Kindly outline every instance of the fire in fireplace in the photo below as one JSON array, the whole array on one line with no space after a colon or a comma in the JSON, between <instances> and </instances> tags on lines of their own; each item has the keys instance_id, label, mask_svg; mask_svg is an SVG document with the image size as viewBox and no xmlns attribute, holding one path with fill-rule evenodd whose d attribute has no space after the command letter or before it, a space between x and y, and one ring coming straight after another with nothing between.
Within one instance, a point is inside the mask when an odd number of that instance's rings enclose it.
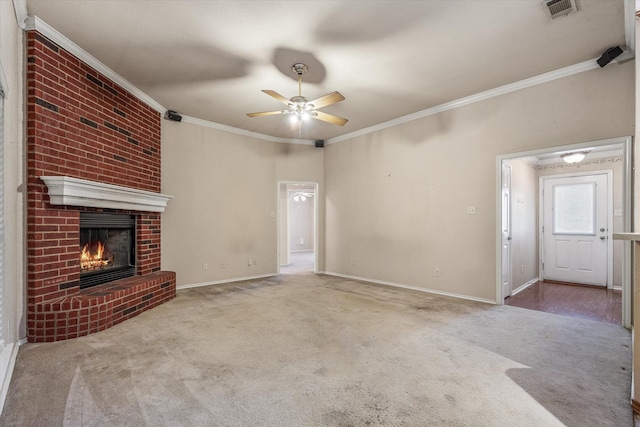
<instances>
[{"instance_id":1,"label":"fire in fireplace","mask_svg":"<svg viewBox=\"0 0 640 427\"><path fill-rule=\"evenodd\" d=\"M81 212L80 219L80 289L135 275L135 216L107 213Z\"/></svg>"}]
</instances>

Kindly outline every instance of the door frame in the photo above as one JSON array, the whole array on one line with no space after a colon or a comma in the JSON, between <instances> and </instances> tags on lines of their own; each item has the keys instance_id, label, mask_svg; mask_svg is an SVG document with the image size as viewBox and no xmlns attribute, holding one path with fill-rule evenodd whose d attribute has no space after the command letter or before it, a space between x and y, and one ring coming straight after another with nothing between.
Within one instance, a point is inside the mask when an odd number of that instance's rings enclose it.
<instances>
[{"instance_id":1,"label":"door frame","mask_svg":"<svg viewBox=\"0 0 640 427\"><path fill-rule=\"evenodd\" d=\"M285 195L288 199L288 192L287 185L301 185L313 187L313 191L314 195L313 200L313 211L314 215L313 222L313 231L314 243L313 247L314 253L314 274L318 274L318 216L319 202L318 204L319 185L317 182L305 181L278 181L276 184L277 188L276 195L276 253L276 274L280 274L280 256L281 250L280 239L280 235L283 231L280 226L281 218L283 214L280 202L282 197L281 186L285 184ZM286 232L288 234L289 222L289 215L286 211L287 217ZM285 209L288 211L288 202ZM287 234L287 247L288 245L288 236Z\"/></svg>"},{"instance_id":2,"label":"door frame","mask_svg":"<svg viewBox=\"0 0 640 427\"><path fill-rule=\"evenodd\" d=\"M511 243L512 233L512 220L513 216L512 212L511 193L512 167L509 160L505 160L501 165L501 179L504 178L504 168L508 168L509 172L509 180L508 185L504 185L504 182L501 182L501 193L500 197L503 204L504 202L503 191L506 186L508 189L508 198L507 221L509 230L508 231L507 243L508 247L507 249L508 263L507 268L508 294L505 293L504 284L504 274L505 270L502 267L500 280L503 285L501 288L502 301L513 293L513 273L512 269L513 261L513 255ZM500 227L501 233L501 249L505 245L504 232L504 218L502 215ZM500 255L502 258L502 266L504 267L504 251L501 250ZM504 206L500 209L502 210L501 214L504 214Z\"/></svg>"},{"instance_id":3,"label":"door frame","mask_svg":"<svg viewBox=\"0 0 640 427\"><path fill-rule=\"evenodd\" d=\"M603 175L607 176L607 218L607 231L608 235L607 244L607 270L606 281L607 279L606 289L613 289L613 237L613 212L614 208L613 201L613 170L602 170L600 171L579 172L553 175L540 176L538 180L538 225L539 259L538 278L544 278L544 271L543 267L544 257L544 243L543 222L539 219L544 217L544 198L543 193L545 181L551 179L579 177L598 175Z\"/></svg>"},{"instance_id":4,"label":"door frame","mask_svg":"<svg viewBox=\"0 0 640 427\"><path fill-rule=\"evenodd\" d=\"M564 151L585 149L597 146L621 144L623 153L623 228L622 232L632 232L632 219L634 215L632 200L632 173L633 145L631 136L627 136L608 139L557 146L496 156L496 208L495 246L496 256L495 285L496 286L495 301L496 305L503 305L501 273L502 267L501 246L502 207L501 209L502 162L506 160ZM632 291L631 287L633 276L632 241L623 241L622 278L622 327L631 328L632 322L631 315Z\"/></svg>"}]
</instances>

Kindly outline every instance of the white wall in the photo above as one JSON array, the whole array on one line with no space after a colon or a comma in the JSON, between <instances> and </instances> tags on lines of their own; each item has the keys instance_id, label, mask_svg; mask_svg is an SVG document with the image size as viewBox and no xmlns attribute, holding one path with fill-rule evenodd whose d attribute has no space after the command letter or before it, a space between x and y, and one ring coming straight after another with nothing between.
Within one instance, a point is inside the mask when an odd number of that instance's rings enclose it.
<instances>
[{"instance_id":1,"label":"white wall","mask_svg":"<svg viewBox=\"0 0 640 427\"><path fill-rule=\"evenodd\" d=\"M512 291L538 277L538 242L537 219L537 175L535 166L522 159L511 159L510 163L512 167L511 188L512 230L512 239L511 243L512 255Z\"/></svg>"},{"instance_id":2,"label":"white wall","mask_svg":"<svg viewBox=\"0 0 640 427\"><path fill-rule=\"evenodd\" d=\"M496 301L495 200L495 162L498 155L634 134L634 62L619 65L615 62L604 68L582 73L543 84L327 146L325 150L326 218L326 271L460 295L485 300ZM466 215L466 206L476 206L476 215ZM440 268L441 276L435 277L434 268Z\"/></svg>"},{"instance_id":3,"label":"white wall","mask_svg":"<svg viewBox=\"0 0 640 427\"><path fill-rule=\"evenodd\" d=\"M184 122L179 123L162 120L162 192L174 196L162 217L162 269L177 272L177 286L202 284L248 277L277 274L277 182L282 181L303 181L319 183L319 197L323 197L323 149L314 146L273 143ZM256 260L256 265L248 266L248 259ZM206 262L208 270L202 270Z\"/></svg>"},{"instance_id":4,"label":"white wall","mask_svg":"<svg viewBox=\"0 0 640 427\"><path fill-rule=\"evenodd\" d=\"M17 26L13 2L0 0L0 67L5 79L2 90L5 92L3 129L4 173L3 201L4 233L4 258L2 287L3 322L5 346L0 349L0 410L4 403L18 347L18 341L26 337L25 301L26 297L25 258L24 200L23 195L25 184L24 172L25 161L23 154L25 150L23 126L23 37L22 30Z\"/></svg>"}]
</instances>

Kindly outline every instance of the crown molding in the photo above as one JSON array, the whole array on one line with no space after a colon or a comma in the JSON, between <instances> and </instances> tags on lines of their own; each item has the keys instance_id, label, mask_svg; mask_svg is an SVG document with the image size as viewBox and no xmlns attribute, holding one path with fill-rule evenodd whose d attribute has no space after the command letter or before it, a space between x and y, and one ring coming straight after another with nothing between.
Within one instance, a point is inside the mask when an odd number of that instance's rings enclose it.
<instances>
[{"instance_id":1,"label":"crown molding","mask_svg":"<svg viewBox=\"0 0 640 427\"><path fill-rule=\"evenodd\" d=\"M595 59L590 60L525 79L442 104L385 122L325 140L325 145L340 142L457 108L530 87L594 69L600 68ZM132 94L158 112L163 114L168 110L144 92L129 82L58 31L36 16L32 15L27 15L26 0L13 0L18 24L25 31L36 30ZM308 145L313 145L315 141L309 140L277 137L250 131L198 118L183 115L182 121L189 123L272 142ZM627 45L627 49L617 58L613 62L622 63L635 58L634 50L635 44L635 26L634 19L635 13L632 1L628 0L632 7L626 6L625 13L625 33Z\"/></svg>"},{"instance_id":2,"label":"crown molding","mask_svg":"<svg viewBox=\"0 0 640 427\"><path fill-rule=\"evenodd\" d=\"M93 68L145 103L158 112L163 114L167 109L144 92L132 84L79 46L35 15L30 15L25 18L22 28L26 31L34 30L51 40L85 63Z\"/></svg>"},{"instance_id":3,"label":"crown molding","mask_svg":"<svg viewBox=\"0 0 640 427\"><path fill-rule=\"evenodd\" d=\"M20 26L26 31L34 30L48 38L123 88L158 112L163 114L168 110L144 92L135 86L62 34L35 15L26 15L26 5L25 0L13 0L18 3L24 3L24 17L21 21L16 8L17 18ZM273 142L307 145L313 145L314 141L301 139L281 138L242 129L198 118L183 115L181 121L245 136Z\"/></svg>"},{"instance_id":4,"label":"crown molding","mask_svg":"<svg viewBox=\"0 0 640 427\"><path fill-rule=\"evenodd\" d=\"M26 0L13 0L14 10L16 17L17 23L20 28L24 29L24 23L27 17L27 7Z\"/></svg>"},{"instance_id":5,"label":"crown molding","mask_svg":"<svg viewBox=\"0 0 640 427\"><path fill-rule=\"evenodd\" d=\"M587 71L600 68L597 62L597 58L545 73L525 79L445 103L407 115L369 127L326 140L325 144L330 144L339 142L385 129L461 107L534 86ZM632 51L626 50L612 62L622 63L635 57Z\"/></svg>"},{"instance_id":6,"label":"crown molding","mask_svg":"<svg viewBox=\"0 0 640 427\"><path fill-rule=\"evenodd\" d=\"M215 129L244 136L250 137L272 142L283 143L306 145L313 145L316 143L312 140L297 139L276 137L264 134L246 130L239 128L221 124L214 122L189 116L182 115L182 122L184 122Z\"/></svg>"}]
</instances>

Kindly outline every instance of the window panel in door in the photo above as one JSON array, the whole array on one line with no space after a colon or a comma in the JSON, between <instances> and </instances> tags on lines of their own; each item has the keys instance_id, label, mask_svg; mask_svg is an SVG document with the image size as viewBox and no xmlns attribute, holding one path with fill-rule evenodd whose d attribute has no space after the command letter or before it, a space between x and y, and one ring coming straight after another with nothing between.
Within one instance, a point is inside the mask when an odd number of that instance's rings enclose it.
<instances>
[{"instance_id":1,"label":"window panel in door","mask_svg":"<svg viewBox=\"0 0 640 427\"><path fill-rule=\"evenodd\" d=\"M554 209L553 226L553 234L570 234L595 235L595 183L580 183L578 184L553 185L553 205Z\"/></svg>"}]
</instances>

